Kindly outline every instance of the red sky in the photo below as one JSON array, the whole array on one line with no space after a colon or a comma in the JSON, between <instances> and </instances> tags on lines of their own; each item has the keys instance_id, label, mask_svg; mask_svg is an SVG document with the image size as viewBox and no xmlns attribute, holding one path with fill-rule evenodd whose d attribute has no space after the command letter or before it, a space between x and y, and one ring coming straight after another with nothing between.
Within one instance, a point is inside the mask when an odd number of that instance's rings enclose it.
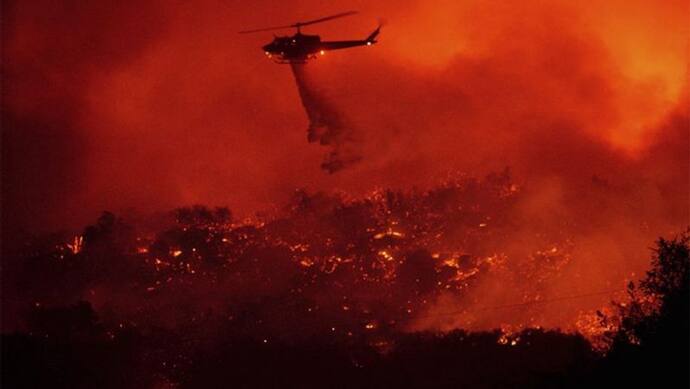
<instances>
[{"instance_id":1,"label":"red sky","mask_svg":"<svg viewBox=\"0 0 690 389\"><path fill-rule=\"evenodd\" d=\"M479 176L510 165L518 181L532 186L536 193L565 192L575 196L593 175L618 182L625 187L652 182L642 199L650 204L650 220L682 219L687 210L688 158L687 1L592 1L580 5L567 1L488 2L472 1L405 2L229 1L107 3L32 1L3 3L3 88L2 191L4 231L20 227L32 230L81 227L105 209L117 212L165 210L187 204L229 205L236 214L244 215L282 203L295 189L340 190L357 195L377 187L408 187L427 184L455 171ZM360 10L360 15L306 28L305 33L318 33L325 39L363 38L375 28L379 17L387 21L377 46L330 53L308 66L327 94L362 135L362 163L330 176L318 168L326 149L306 142L307 121L290 68L268 62L259 48L272 38L271 34L239 35L236 31L313 18L351 9ZM546 196L534 204L541 209L567 200Z\"/></svg>"}]
</instances>

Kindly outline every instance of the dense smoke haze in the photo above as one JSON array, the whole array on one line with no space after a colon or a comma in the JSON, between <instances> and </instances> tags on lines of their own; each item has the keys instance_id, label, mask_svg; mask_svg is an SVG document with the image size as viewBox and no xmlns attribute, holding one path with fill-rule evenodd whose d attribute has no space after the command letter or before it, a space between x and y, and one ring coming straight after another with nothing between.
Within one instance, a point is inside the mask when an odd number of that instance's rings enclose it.
<instances>
[{"instance_id":1,"label":"dense smoke haze","mask_svg":"<svg viewBox=\"0 0 690 389\"><path fill-rule=\"evenodd\" d=\"M192 4L148 2L140 4L92 4L41 2L3 4L3 194L4 222L27 229L77 228L94 219L103 210L168 208L189 203L228 205L239 214L250 214L286 200L295 188L341 190L360 195L376 187L411 187L456 171L480 175L510 166L518 178L533 186L546 185L560 191L584 190L593 174L615 185L639 186L642 181L680 200L687 194L687 81L686 76L687 6L686 2L596 2L581 7L568 3L489 4L478 2L381 2L375 5L357 4L361 16L304 29L328 39L362 39L375 27L378 16L389 20L377 46L330 53L307 66L344 119L362 131L361 164L332 176L319 170L325 149L305 143L307 120L289 66L276 66L263 56L259 48L272 38L270 34L236 35L241 28L285 23L351 8L352 4L305 2L203 2ZM645 199L646 209L659 208L659 198ZM672 181L672 192L662 190Z\"/></svg>"},{"instance_id":2,"label":"dense smoke haze","mask_svg":"<svg viewBox=\"0 0 690 389\"><path fill-rule=\"evenodd\" d=\"M619 288L646 269L649 243L660 235L677 233L688 223L689 93L687 75L688 2L591 2L581 6L568 2L487 3L471 1L358 3L359 16L305 29L328 39L364 39L382 15L388 20L375 46L330 52L307 65L279 66L266 59L259 47L272 38L269 34L237 35L238 29L287 23L355 7L350 3L290 2L196 2L187 4L152 1L141 3L14 2L3 2L2 219L3 246L9 247L18 235L63 230L78 232L107 209L131 221L190 204L228 205L238 220L260 213L276 218L299 190L361 200L380 189L409 191L439 188L448 183L510 171L510 182L519 193L505 215L511 225L479 251L483 257L500 254L517 262L546 250L568 249L569 263L541 292L547 297ZM477 307L506 303L501 289L516 275L497 276L473 287ZM563 318L555 309L540 324L569 326L579 308L597 308L611 296L573 306ZM482 329L481 318L417 320L418 328L452 328L470 323ZM453 310L461 303L445 294L433 302L438 312ZM448 236L460 239L451 229L441 242L461 250ZM486 326L500 325L502 318L486 317ZM309 138L326 147L309 145Z\"/></svg>"}]
</instances>

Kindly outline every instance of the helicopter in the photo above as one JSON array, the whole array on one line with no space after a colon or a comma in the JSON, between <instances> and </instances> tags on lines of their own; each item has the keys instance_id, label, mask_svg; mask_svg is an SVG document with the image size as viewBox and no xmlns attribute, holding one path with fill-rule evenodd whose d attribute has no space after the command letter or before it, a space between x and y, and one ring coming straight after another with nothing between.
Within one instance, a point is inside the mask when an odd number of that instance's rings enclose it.
<instances>
[{"instance_id":1,"label":"helicopter","mask_svg":"<svg viewBox=\"0 0 690 389\"><path fill-rule=\"evenodd\" d=\"M333 15L303 22L299 22L289 25L272 27L241 31L239 33L244 34L290 28L296 28L297 30L295 34L291 36L276 36L272 42L262 47L265 55L280 64L302 64L311 59L315 59L319 55L323 55L328 51L359 46L370 46L377 43L376 38L380 32L381 24L368 36L362 40L330 41L322 41L319 35L312 35L302 34L301 27L326 21L356 14L356 11L349 11Z\"/></svg>"}]
</instances>

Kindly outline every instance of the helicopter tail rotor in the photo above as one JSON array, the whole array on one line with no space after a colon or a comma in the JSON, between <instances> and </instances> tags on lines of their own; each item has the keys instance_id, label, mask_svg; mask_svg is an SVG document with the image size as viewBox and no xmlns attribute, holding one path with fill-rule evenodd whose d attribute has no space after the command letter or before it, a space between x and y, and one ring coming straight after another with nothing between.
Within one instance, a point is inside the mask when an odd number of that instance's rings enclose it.
<instances>
[{"instance_id":1,"label":"helicopter tail rotor","mask_svg":"<svg viewBox=\"0 0 690 389\"><path fill-rule=\"evenodd\" d=\"M379 24L377 28L366 38L366 43L371 44L376 43L376 42L375 38L379 35L381 28L385 23L384 19L379 19Z\"/></svg>"},{"instance_id":2,"label":"helicopter tail rotor","mask_svg":"<svg viewBox=\"0 0 690 389\"><path fill-rule=\"evenodd\" d=\"M375 38L379 35L381 27L380 25L376 30L375 30L366 38L366 42L369 43L376 43L376 42Z\"/></svg>"}]
</instances>

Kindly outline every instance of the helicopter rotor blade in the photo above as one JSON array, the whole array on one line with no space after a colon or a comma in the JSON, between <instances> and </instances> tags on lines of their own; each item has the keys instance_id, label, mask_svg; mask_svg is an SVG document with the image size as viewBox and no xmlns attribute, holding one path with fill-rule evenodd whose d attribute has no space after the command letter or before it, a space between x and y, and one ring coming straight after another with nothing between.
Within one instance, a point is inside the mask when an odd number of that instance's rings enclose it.
<instances>
[{"instance_id":1,"label":"helicopter rotor blade","mask_svg":"<svg viewBox=\"0 0 690 389\"><path fill-rule=\"evenodd\" d=\"M299 22L294 24L293 26L295 27L309 25L327 21L330 20L347 16L353 15L359 13L356 11L348 11L346 12L345 12L329 16L304 22Z\"/></svg>"},{"instance_id":2,"label":"helicopter rotor blade","mask_svg":"<svg viewBox=\"0 0 690 389\"><path fill-rule=\"evenodd\" d=\"M304 22L299 22L289 25L271 27L256 29L239 31L240 34L244 34L251 33L275 30L289 28L299 28L302 26L314 24L342 17L353 15L359 13L356 11L349 11L329 16Z\"/></svg>"},{"instance_id":3,"label":"helicopter rotor blade","mask_svg":"<svg viewBox=\"0 0 690 389\"><path fill-rule=\"evenodd\" d=\"M239 31L240 34L244 34L251 33L266 31L276 30L290 28L292 28L296 25L287 25L283 26L279 26L263 28L258 29L248 30Z\"/></svg>"}]
</instances>

